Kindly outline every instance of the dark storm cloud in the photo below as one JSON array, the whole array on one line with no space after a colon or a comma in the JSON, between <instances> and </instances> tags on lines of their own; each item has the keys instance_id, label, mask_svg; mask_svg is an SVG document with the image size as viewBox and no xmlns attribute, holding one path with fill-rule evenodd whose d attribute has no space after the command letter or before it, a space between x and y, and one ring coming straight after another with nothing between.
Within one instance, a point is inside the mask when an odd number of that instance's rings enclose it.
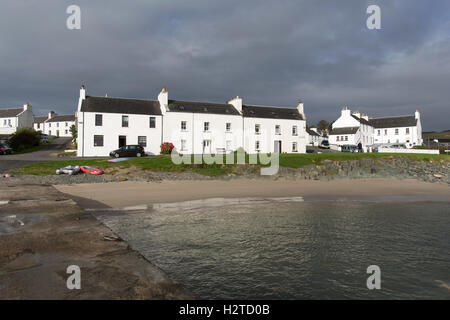
<instances>
[{"instance_id":1,"label":"dark storm cloud","mask_svg":"<svg viewBox=\"0 0 450 320\"><path fill-rule=\"evenodd\" d=\"M244 96L244 102L251 103L294 107L298 99L303 99L310 124L322 119L335 120L344 104L375 116L410 114L417 108L421 110L425 130L450 128L450 91L448 87L450 76L450 6L447 1L392 1L384 0L362 1L296 1L280 0L238 1L184 0L78 1L6 0L0 6L0 107L20 105L29 100L36 114L46 113L50 108L62 113L74 112L79 86L85 82L89 94L156 99L161 86L167 86L171 98L192 100L225 101L236 95ZM82 12L82 30L71 31L66 28L66 7L71 4L80 5ZM382 30L372 31L366 28L366 9L369 4L378 4L382 11Z\"/></svg>"}]
</instances>

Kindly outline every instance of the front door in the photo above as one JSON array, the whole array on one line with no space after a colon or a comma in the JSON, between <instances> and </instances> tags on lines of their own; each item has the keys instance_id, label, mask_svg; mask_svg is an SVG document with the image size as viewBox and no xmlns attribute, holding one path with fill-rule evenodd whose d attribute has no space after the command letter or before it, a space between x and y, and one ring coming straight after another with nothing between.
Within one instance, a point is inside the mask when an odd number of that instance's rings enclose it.
<instances>
[{"instance_id":1,"label":"front door","mask_svg":"<svg viewBox=\"0 0 450 320\"><path fill-rule=\"evenodd\" d=\"M126 136L119 136L119 140L118 145L119 143L118 147L120 148L126 146Z\"/></svg>"},{"instance_id":2,"label":"front door","mask_svg":"<svg viewBox=\"0 0 450 320\"><path fill-rule=\"evenodd\" d=\"M210 154L211 152L211 140L203 140L203 154Z\"/></svg>"},{"instance_id":3,"label":"front door","mask_svg":"<svg viewBox=\"0 0 450 320\"><path fill-rule=\"evenodd\" d=\"M281 141L277 140L275 140L274 143L274 153L281 153Z\"/></svg>"}]
</instances>

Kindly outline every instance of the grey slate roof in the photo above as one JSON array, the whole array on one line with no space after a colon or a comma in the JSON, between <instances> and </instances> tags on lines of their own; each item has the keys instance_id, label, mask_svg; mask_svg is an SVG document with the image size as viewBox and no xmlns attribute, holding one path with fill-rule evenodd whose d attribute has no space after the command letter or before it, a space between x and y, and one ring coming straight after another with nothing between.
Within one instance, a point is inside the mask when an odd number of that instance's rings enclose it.
<instances>
[{"instance_id":1,"label":"grey slate roof","mask_svg":"<svg viewBox=\"0 0 450 320\"><path fill-rule=\"evenodd\" d=\"M416 126L417 122L417 120L414 115L410 116L389 117L385 118L376 118L370 119L370 121L371 125L375 128L384 128L405 127L411 127Z\"/></svg>"},{"instance_id":2,"label":"grey slate roof","mask_svg":"<svg viewBox=\"0 0 450 320\"><path fill-rule=\"evenodd\" d=\"M309 135L318 136L320 136L318 133L312 130L307 128L306 130Z\"/></svg>"},{"instance_id":3,"label":"grey slate roof","mask_svg":"<svg viewBox=\"0 0 450 320\"><path fill-rule=\"evenodd\" d=\"M22 108L12 108L10 109L0 109L0 118L15 117L19 114L25 110Z\"/></svg>"},{"instance_id":4,"label":"grey slate roof","mask_svg":"<svg viewBox=\"0 0 450 320\"><path fill-rule=\"evenodd\" d=\"M34 123L42 123L46 120L47 120L48 117L46 116L41 116L37 117L34 117Z\"/></svg>"},{"instance_id":5,"label":"grey slate roof","mask_svg":"<svg viewBox=\"0 0 450 320\"><path fill-rule=\"evenodd\" d=\"M189 101L169 100L168 102L169 112L179 112L200 113L215 114L236 115L241 115L231 104L225 104L205 102L193 102Z\"/></svg>"},{"instance_id":6,"label":"grey slate roof","mask_svg":"<svg viewBox=\"0 0 450 320\"><path fill-rule=\"evenodd\" d=\"M67 121L67 122L71 121L75 121L75 115L55 115L50 119L45 122L62 122Z\"/></svg>"},{"instance_id":7,"label":"grey slate roof","mask_svg":"<svg viewBox=\"0 0 450 320\"><path fill-rule=\"evenodd\" d=\"M304 120L302 115L298 111L296 108L283 108L273 107L253 106L243 105L243 113L244 117L253 118L260 118L281 119Z\"/></svg>"},{"instance_id":8,"label":"grey slate roof","mask_svg":"<svg viewBox=\"0 0 450 320\"><path fill-rule=\"evenodd\" d=\"M356 116L352 114L351 116L355 119L359 121L359 122L367 125L371 125L370 122L371 121L368 121L365 119L361 117L362 118L359 118Z\"/></svg>"},{"instance_id":9,"label":"grey slate roof","mask_svg":"<svg viewBox=\"0 0 450 320\"><path fill-rule=\"evenodd\" d=\"M129 99L119 98L97 97L93 97L89 96L82 102L81 111L86 112L116 113L125 114L133 114L156 115L161 115L160 105L158 101L149 100Z\"/></svg>"},{"instance_id":10,"label":"grey slate roof","mask_svg":"<svg viewBox=\"0 0 450 320\"><path fill-rule=\"evenodd\" d=\"M359 129L359 127L346 127L342 128L337 128L332 130L329 134L330 135L334 135L351 134L355 134Z\"/></svg>"}]
</instances>

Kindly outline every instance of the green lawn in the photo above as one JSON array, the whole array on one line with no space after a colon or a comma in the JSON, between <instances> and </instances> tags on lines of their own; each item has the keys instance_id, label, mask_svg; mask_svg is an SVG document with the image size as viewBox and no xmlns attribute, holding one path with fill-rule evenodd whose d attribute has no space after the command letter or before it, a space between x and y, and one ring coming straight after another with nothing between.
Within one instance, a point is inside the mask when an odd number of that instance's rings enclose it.
<instances>
[{"instance_id":1,"label":"green lawn","mask_svg":"<svg viewBox=\"0 0 450 320\"><path fill-rule=\"evenodd\" d=\"M109 158L92 160L69 160L53 161L30 164L9 172L13 174L40 175L54 175L56 169L70 165L84 165L96 167L103 170L112 167L119 167L124 168L134 166L143 170L170 172L192 171L201 174L209 176L220 176L230 173L235 164L227 165L217 164L209 165L203 162L202 164L185 164L177 165L173 163L170 156L157 156L155 157L133 158L129 161L126 161L114 163L108 162ZM323 153L321 154L280 154L280 166L290 168L299 168L310 164L321 165L322 161L327 160L339 161L365 159L398 158L405 157L421 161L450 161L450 156L446 155L405 154L371 153ZM249 163L249 155L246 155L246 163ZM258 165L260 163L258 158Z\"/></svg>"}]
</instances>

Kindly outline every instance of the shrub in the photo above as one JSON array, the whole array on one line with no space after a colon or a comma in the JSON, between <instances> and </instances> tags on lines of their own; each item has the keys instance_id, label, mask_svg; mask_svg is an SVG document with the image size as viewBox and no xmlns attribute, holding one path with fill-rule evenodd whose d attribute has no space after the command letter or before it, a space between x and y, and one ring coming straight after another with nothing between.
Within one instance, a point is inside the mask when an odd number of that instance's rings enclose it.
<instances>
[{"instance_id":1,"label":"shrub","mask_svg":"<svg viewBox=\"0 0 450 320\"><path fill-rule=\"evenodd\" d=\"M8 143L14 151L21 151L30 147L39 146L40 143L41 133L36 131L31 128L23 128L18 130L10 136Z\"/></svg>"},{"instance_id":2,"label":"shrub","mask_svg":"<svg viewBox=\"0 0 450 320\"><path fill-rule=\"evenodd\" d=\"M163 154L171 154L172 150L174 149L174 145L172 143L168 142L163 142L160 146L160 153Z\"/></svg>"}]
</instances>

